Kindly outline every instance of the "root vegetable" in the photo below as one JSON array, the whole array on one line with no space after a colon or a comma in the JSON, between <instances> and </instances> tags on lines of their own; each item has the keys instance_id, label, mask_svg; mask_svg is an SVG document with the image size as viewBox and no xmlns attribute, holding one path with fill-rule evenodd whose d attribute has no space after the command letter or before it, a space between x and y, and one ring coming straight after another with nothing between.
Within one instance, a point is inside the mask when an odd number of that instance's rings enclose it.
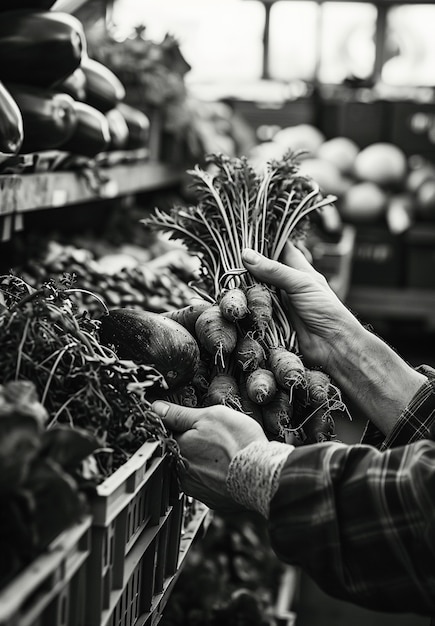
<instances>
[{"instance_id":1,"label":"root vegetable","mask_svg":"<svg viewBox=\"0 0 435 626\"><path fill-rule=\"evenodd\" d=\"M270 349L268 359L268 366L273 373L279 386L285 390L291 391L295 388L306 388L306 370L299 356L283 347L274 347Z\"/></svg>"},{"instance_id":2,"label":"root vegetable","mask_svg":"<svg viewBox=\"0 0 435 626\"><path fill-rule=\"evenodd\" d=\"M162 374L169 388L173 389L191 382L198 366L200 357L198 344L190 333L180 324L159 314L137 309L120 308L112 310L101 318L100 339L103 344L114 346L118 355L122 359L128 359L140 364L152 365Z\"/></svg>"},{"instance_id":3,"label":"root vegetable","mask_svg":"<svg viewBox=\"0 0 435 626\"><path fill-rule=\"evenodd\" d=\"M215 375L211 381L204 399L204 406L209 406L221 404L239 411L242 410L240 395L238 385L236 379L232 376L226 373L220 373Z\"/></svg>"},{"instance_id":4,"label":"root vegetable","mask_svg":"<svg viewBox=\"0 0 435 626\"><path fill-rule=\"evenodd\" d=\"M245 374L242 374L239 380L239 388L241 401L242 411L247 415L253 418L263 429L262 407L255 402L250 399L247 392L246 382L246 378Z\"/></svg>"},{"instance_id":5,"label":"root vegetable","mask_svg":"<svg viewBox=\"0 0 435 626\"><path fill-rule=\"evenodd\" d=\"M239 288L232 288L225 291L219 301L219 306L223 316L228 320L232 322L235 322L245 318L249 311L248 312L247 298L243 290Z\"/></svg>"},{"instance_id":6,"label":"root vegetable","mask_svg":"<svg viewBox=\"0 0 435 626\"><path fill-rule=\"evenodd\" d=\"M325 372L318 370L306 369L307 393L307 398L309 403L316 407L323 406L327 406L329 402L331 390L331 379Z\"/></svg>"},{"instance_id":7,"label":"root vegetable","mask_svg":"<svg viewBox=\"0 0 435 626\"><path fill-rule=\"evenodd\" d=\"M235 325L224 318L218 305L213 305L201 313L195 324L195 334L201 346L223 364L225 356L229 355L234 351L237 341L237 329Z\"/></svg>"},{"instance_id":8,"label":"root vegetable","mask_svg":"<svg viewBox=\"0 0 435 626\"><path fill-rule=\"evenodd\" d=\"M271 438L282 438L283 436L284 429L291 427L291 419L293 412L288 393L278 389L273 399L263 409L263 423L266 434Z\"/></svg>"},{"instance_id":9,"label":"root vegetable","mask_svg":"<svg viewBox=\"0 0 435 626\"><path fill-rule=\"evenodd\" d=\"M303 427L304 432L306 437L305 444L318 443L331 440L335 438L335 423L327 406L321 406L315 410L310 418Z\"/></svg>"},{"instance_id":10,"label":"root vegetable","mask_svg":"<svg viewBox=\"0 0 435 626\"><path fill-rule=\"evenodd\" d=\"M192 334L194 334L196 321L201 313L212 306L210 302L198 299L197 301L183 308L162 313L163 316L171 319L177 322L183 326Z\"/></svg>"},{"instance_id":11,"label":"root vegetable","mask_svg":"<svg viewBox=\"0 0 435 626\"><path fill-rule=\"evenodd\" d=\"M259 342L252 336L252 333L248 333L237 342L235 354L237 362L243 371L250 372L261 366L265 359L265 353L263 348Z\"/></svg>"},{"instance_id":12,"label":"root vegetable","mask_svg":"<svg viewBox=\"0 0 435 626\"><path fill-rule=\"evenodd\" d=\"M246 383L248 397L254 402L260 405L266 404L272 400L277 390L277 387L274 375L271 371L263 368L258 368L251 373L248 377Z\"/></svg>"},{"instance_id":13,"label":"root vegetable","mask_svg":"<svg viewBox=\"0 0 435 626\"><path fill-rule=\"evenodd\" d=\"M254 327L262 339L266 331L272 321L272 313L273 311L271 294L268 288L264 285L258 283L246 289L246 294L248 306Z\"/></svg>"}]
</instances>

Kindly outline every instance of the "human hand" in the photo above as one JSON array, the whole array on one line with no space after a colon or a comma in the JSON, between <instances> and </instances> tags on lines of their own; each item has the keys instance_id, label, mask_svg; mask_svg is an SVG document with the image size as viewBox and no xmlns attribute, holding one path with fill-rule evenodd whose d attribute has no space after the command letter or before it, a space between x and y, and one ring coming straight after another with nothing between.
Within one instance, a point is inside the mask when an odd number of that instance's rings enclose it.
<instances>
[{"instance_id":1,"label":"human hand","mask_svg":"<svg viewBox=\"0 0 435 626\"><path fill-rule=\"evenodd\" d=\"M331 289L324 276L315 270L301 250L289 242L285 248L280 262L273 261L257 253L253 263L249 260L248 255L251 251L245 250L242 258L246 268L258 281L275 286L286 294L288 314L293 327L296 332L300 349L307 363L318 365L333 374L334 366L331 360L339 349L346 351L348 341L352 341L356 333L364 330L362 326ZM341 354L337 354L338 360Z\"/></svg>"},{"instance_id":2,"label":"human hand","mask_svg":"<svg viewBox=\"0 0 435 626\"><path fill-rule=\"evenodd\" d=\"M172 433L179 445L182 456L187 460L187 468L180 473L181 486L184 492L206 504L209 508L223 512L234 512L243 510L241 506L232 499L226 487L226 481L229 465L235 454L254 441L268 441L260 425L250 417L222 405L200 408L190 408L156 400L151 407L159 415L166 426Z\"/></svg>"}]
</instances>

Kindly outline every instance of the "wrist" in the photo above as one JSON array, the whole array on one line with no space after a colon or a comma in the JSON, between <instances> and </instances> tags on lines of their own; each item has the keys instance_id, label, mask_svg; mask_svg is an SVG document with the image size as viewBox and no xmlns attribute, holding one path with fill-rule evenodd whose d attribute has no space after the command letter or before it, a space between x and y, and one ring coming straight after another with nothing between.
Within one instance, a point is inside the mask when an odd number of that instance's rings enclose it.
<instances>
[{"instance_id":1,"label":"wrist","mask_svg":"<svg viewBox=\"0 0 435 626\"><path fill-rule=\"evenodd\" d=\"M280 472L289 454L293 451L294 446L278 442L256 441L243 448L232 460L228 470L226 482L228 490L233 499L247 509L256 511L268 518L270 501L277 489Z\"/></svg>"},{"instance_id":2,"label":"wrist","mask_svg":"<svg viewBox=\"0 0 435 626\"><path fill-rule=\"evenodd\" d=\"M427 379L424 375L418 372L405 361L385 342L360 324L345 330L332 347L328 371L339 387L366 415L385 434L389 433L410 401Z\"/></svg>"}]
</instances>

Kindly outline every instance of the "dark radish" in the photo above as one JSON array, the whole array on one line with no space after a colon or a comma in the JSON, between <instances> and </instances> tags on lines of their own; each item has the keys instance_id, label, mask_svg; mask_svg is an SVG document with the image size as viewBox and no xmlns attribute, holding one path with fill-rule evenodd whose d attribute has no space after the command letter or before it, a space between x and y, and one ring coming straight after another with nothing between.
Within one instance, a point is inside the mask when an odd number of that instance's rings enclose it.
<instances>
[{"instance_id":1,"label":"dark radish","mask_svg":"<svg viewBox=\"0 0 435 626\"><path fill-rule=\"evenodd\" d=\"M198 367L200 358L198 344L189 332L180 324L157 313L136 309L121 308L112 310L101 318L100 339L106 345L112 345L120 358L134 361L138 363L154 366L163 376L170 390L187 384L192 381Z\"/></svg>"}]
</instances>

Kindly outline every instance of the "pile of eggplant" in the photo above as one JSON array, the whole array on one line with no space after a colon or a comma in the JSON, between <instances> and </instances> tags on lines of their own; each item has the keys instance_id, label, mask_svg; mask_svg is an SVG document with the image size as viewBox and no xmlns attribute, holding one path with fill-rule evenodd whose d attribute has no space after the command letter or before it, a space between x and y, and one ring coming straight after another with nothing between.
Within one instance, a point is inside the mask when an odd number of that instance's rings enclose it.
<instances>
[{"instance_id":1,"label":"pile of eggplant","mask_svg":"<svg viewBox=\"0 0 435 626\"><path fill-rule=\"evenodd\" d=\"M89 56L86 38L82 23L75 16L51 9L55 0L21 0L16 2L2 2L0 9L0 166L16 155L55 150L59 150L91 159L102 153L115 150L132 150L148 147L150 122L146 114L124 102L125 92L123 84L109 68Z\"/></svg>"}]
</instances>

